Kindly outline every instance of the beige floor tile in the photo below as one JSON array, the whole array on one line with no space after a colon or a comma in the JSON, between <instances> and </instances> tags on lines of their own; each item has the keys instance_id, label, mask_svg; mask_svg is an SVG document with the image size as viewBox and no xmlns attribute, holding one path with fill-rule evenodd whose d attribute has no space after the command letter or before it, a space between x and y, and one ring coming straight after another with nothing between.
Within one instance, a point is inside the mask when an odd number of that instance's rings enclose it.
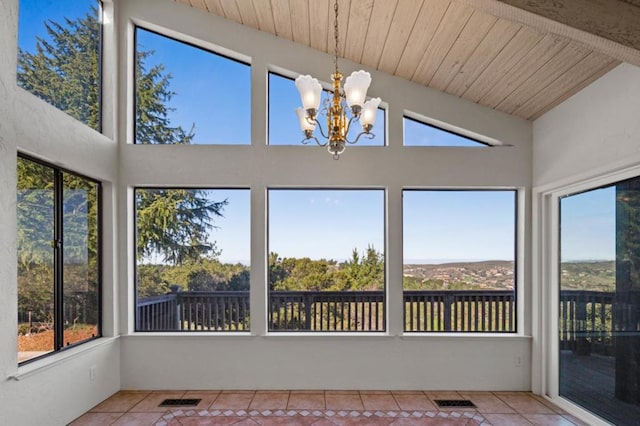
<instances>
[{"instance_id":1,"label":"beige floor tile","mask_svg":"<svg viewBox=\"0 0 640 426\"><path fill-rule=\"evenodd\" d=\"M120 391L110 397L90 410L92 412L118 412L122 413L129 410L149 395L150 391Z\"/></svg>"},{"instance_id":2,"label":"beige floor tile","mask_svg":"<svg viewBox=\"0 0 640 426\"><path fill-rule=\"evenodd\" d=\"M359 392L362 394L364 393L369 394L374 394L387 395L392 394L392 392L388 390L363 390Z\"/></svg>"},{"instance_id":3,"label":"beige floor tile","mask_svg":"<svg viewBox=\"0 0 640 426\"><path fill-rule=\"evenodd\" d=\"M519 414L484 414L483 416L488 422L494 426L531 426L531 423Z\"/></svg>"},{"instance_id":4,"label":"beige floor tile","mask_svg":"<svg viewBox=\"0 0 640 426\"><path fill-rule=\"evenodd\" d=\"M331 392L327 391L325 394L326 409L331 410L363 410L364 408L361 398L359 394L338 394Z\"/></svg>"},{"instance_id":5,"label":"beige floor tile","mask_svg":"<svg viewBox=\"0 0 640 426\"><path fill-rule=\"evenodd\" d=\"M357 394L361 393L357 390L325 390L325 393L340 394Z\"/></svg>"},{"instance_id":6,"label":"beige floor tile","mask_svg":"<svg viewBox=\"0 0 640 426\"><path fill-rule=\"evenodd\" d=\"M523 414L524 417L533 424L539 426L575 426L573 422L570 421L562 416L558 414Z\"/></svg>"},{"instance_id":7,"label":"beige floor tile","mask_svg":"<svg viewBox=\"0 0 640 426\"><path fill-rule=\"evenodd\" d=\"M292 391L290 394L287 409L318 409L323 410L325 407L324 393L303 393L296 391Z\"/></svg>"},{"instance_id":8,"label":"beige floor tile","mask_svg":"<svg viewBox=\"0 0 640 426\"><path fill-rule=\"evenodd\" d=\"M471 400L477 408L480 413L515 413L515 411L499 398L491 393L479 392L471 392L469 393L461 393L463 398Z\"/></svg>"},{"instance_id":9,"label":"beige floor tile","mask_svg":"<svg viewBox=\"0 0 640 426\"><path fill-rule=\"evenodd\" d=\"M458 392L454 391L425 391L426 396L432 400L437 399L460 399L462 398L460 394Z\"/></svg>"},{"instance_id":10,"label":"beige floor tile","mask_svg":"<svg viewBox=\"0 0 640 426\"><path fill-rule=\"evenodd\" d=\"M436 409L435 405L422 393L420 394L394 394L394 397L399 406L403 410L414 410L435 411Z\"/></svg>"},{"instance_id":11,"label":"beige floor tile","mask_svg":"<svg viewBox=\"0 0 640 426\"><path fill-rule=\"evenodd\" d=\"M195 398L196 399L201 399L200 403L192 409L200 410L207 409L210 407L220 394L220 392L204 391L188 391L181 397L191 399Z\"/></svg>"},{"instance_id":12,"label":"beige floor tile","mask_svg":"<svg viewBox=\"0 0 640 426\"><path fill-rule=\"evenodd\" d=\"M548 400L544 397L539 395L531 394L532 397L544 405L551 409L554 413L563 415L567 413L559 407L554 404Z\"/></svg>"},{"instance_id":13,"label":"beige floor tile","mask_svg":"<svg viewBox=\"0 0 640 426\"><path fill-rule=\"evenodd\" d=\"M554 414L554 411L535 399L530 393L523 393L521 394L496 394L499 398L520 414Z\"/></svg>"},{"instance_id":14,"label":"beige floor tile","mask_svg":"<svg viewBox=\"0 0 640 426\"><path fill-rule=\"evenodd\" d=\"M361 397L365 410L399 410L399 406L394 398L390 393L386 394L377 394L365 393L361 393Z\"/></svg>"},{"instance_id":15,"label":"beige floor tile","mask_svg":"<svg viewBox=\"0 0 640 426\"><path fill-rule=\"evenodd\" d=\"M160 412L155 413L147 412L129 412L120 417L112 426L151 426L155 424L161 417L164 414Z\"/></svg>"},{"instance_id":16,"label":"beige floor tile","mask_svg":"<svg viewBox=\"0 0 640 426\"><path fill-rule=\"evenodd\" d=\"M589 426L589 424L583 421L572 415L568 414L563 414L562 416L577 426Z\"/></svg>"},{"instance_id":17,"label":"beige floor tile","mask_svg":"<svg viewBox=\"0 0 640 426\"><path fill-rule=\"evenodd\" d=\"M152 392L130 410L132 412L164 412L168 411L169 407L159 407L163 400L168 399L173 399L180 398L184 395L184 391L165 391L161 392Z\"/></svg>"},{"instance_id":18,"label":"beige floor tile","mask_svg":"<svg viewBox=\"0 0 640 426\"><path fill-rule=\"evenodd\" d=\"M221 393L216 399L210 407L210 409L231 409L233 410L248 409L249 406L254 396L254 393L242 393L238 394L228 393Z\"/></svg>"},{"instance_id":19,"label":"beige floor tile","mask_svg":"<svg viewBox=\"0 0 640 426\"><path fill-rule=\"evenodd\" d=\"M269 392L265 393L257 393L254 397L248 409L255 409L259 410L266 409L286 409L288 401L289 396L288 392L273 393Z\"/></svg>"},{"instance_id":20,"label":"beige floor tile","mask_svg":"<svg viewBox=\"0 0 640 426\"><path fill-rule=\"evenodd\" d=\"M78 418L69 424L72 426L89 426L106 425L110 425L125 413L99 412L89 412Z\"/></svg>"}]
</instances>

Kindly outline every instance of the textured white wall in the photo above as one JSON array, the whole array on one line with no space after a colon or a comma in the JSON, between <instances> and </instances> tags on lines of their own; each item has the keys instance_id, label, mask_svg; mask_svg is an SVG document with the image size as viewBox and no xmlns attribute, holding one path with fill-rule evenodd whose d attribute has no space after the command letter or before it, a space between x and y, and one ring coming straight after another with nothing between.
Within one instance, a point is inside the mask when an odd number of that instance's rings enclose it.
<instances>
[{"instance_id":1,"label":"textured white wall","mask_svg":"<svg viewBox=\"0 0 640 426\"><path fill-rule=\"evenodd\" d=\"M339 161L333 161L323 148L266 146L267 70L276 68L328 79L333 64L330 56L168 1L137 0L119 3L120 71L123 76L130 70L132 20L139 25L207 47L224 46L228 54L252 61L252 146L141 146L120 144L120 241L131 241L133 223L130 188L139 185L242 186L252 189L252 253L251 276L252 336L178 335L151 336L133 333L133 247L121 251L120 261L121 309L122 384L123 388L228 388L495 389L530 390L528 320L526 258L519 262L520 336L402 336L402 189L406 187L479 187L524 188L521 215L524 219L531 182L531 123L372 70L371 94L388 103L388 146L383 148L349 148ZM388 334L377 336L279 336L267 334L266 313L266 235L265 192L271 186L381 187L387 189L387 283L389 314ZM408 110L514 146L486 149L402 147L403 113ZM121 109L120 138L130 142L129 114ZM521 253L527 254L528 236L526 222L521 220ZM119 96L131 99L131 84L121 84ZM341 60L341 68L346 74L360 66ZM523 357L524 366L515 366L516 355Z\"/></svg>"},{"instance_id":2,"label":"textured white wall","mask_svg":"<svg viewBox=\"0 0 640 426\"><path fill-rule=\"evenodd\" d=\"M534 142L533 155L533 186L557 186L595 177L640 163L640 68L627 64L622 64L586 88L535 121L533 125Z\"/></svg>"},{"instance_id":3,"label":"textured white wall","mask_svg":"<svg viewBox=\"0 0 640 426\"><path fill-rule=\"evenodd\" d=\"M1 412L0 425L64 425L95 404L119 389L119 341L103 339L102 344L76 348L30 364L18 369L16 356L17 340L16 320L17 316L16 254L16 158L18 150L102 180L107 188L106 199L114 195L108 189L115 180L117 153L115 142L90 129L16 86L15 79L17 45L16 36L18 0L3 0L0 4L0 108L0 295L0 408ZM109 279L105 281L106 295L112 294L113 280ZM113 262L107 262L105 275L113 278ZM89 381L89 366L96 366L96 380ZM112 318L108 318L106 334L113 334ZM113 226L106 225L105 231L113 235ZM115 207L107 200L107 213ZM21 380L9 378L17 375Z\"/></svg>"}]
</instances>

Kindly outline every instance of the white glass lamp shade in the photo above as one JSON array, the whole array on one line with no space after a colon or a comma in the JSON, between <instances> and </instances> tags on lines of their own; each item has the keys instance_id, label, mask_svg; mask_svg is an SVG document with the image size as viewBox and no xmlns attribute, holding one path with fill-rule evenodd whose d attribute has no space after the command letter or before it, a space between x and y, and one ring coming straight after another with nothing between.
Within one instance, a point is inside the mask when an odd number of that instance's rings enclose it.
<instances>
[{"instance_id":1,"label":"white glass lamp shade","mask_svg":"<svg viewBox=\"0 0 640 426\"><path fill-rule=\"evenodd\" d=\"M305 110L303 108L299 107L295 110L298 117L300 127L303 132L309 131L313 132L315 128L315 121L310 122L306 119L307 115Z\"/></svg>"},{"instance_id":2,"label":"white glass lamp shade","mask_svg":"<svg viewBox=\"0 0 640 426\"><path fill-rule=\"evenodd\" d=\"M362 70L353 72L345 81L344 89L348 106L352 108L355 106L362 107L365 101L367 91L371 82L371 78L370 73Z\"/></svg>"},{"instance_id":3,"label":"white glass lamp shade","mask_svg":"<svg viewBox=\"0 0 640 426\"><path fill-rule=\"evenodd\" d=\"M316 78L314 78L309 75L301 75L295 79L295 84L300 94L304 110L312 110L317 111L319 107L321 98L322 87Z\"/></svg>"},{"instance_id":4,"label":"white glass lamp shade","mask_svg":"<svg viewBox=\"0 0 640 426\"><path fill-rule=\"evenodd\" d=\"M375 123L377 115L377 110L381 102L381 98L373 98L364 103L364 104L361 116L360 117L360 122L364 129L367 126L372 127Z\"/></svg>"}]
</instances>

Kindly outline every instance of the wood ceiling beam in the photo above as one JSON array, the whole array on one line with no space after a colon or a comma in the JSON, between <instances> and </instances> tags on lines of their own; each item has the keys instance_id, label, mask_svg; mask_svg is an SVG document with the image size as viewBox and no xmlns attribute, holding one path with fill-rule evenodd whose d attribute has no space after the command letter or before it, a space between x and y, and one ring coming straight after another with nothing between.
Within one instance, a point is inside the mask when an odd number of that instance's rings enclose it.
<instances>
[{"instance_id":1,"label":"wood ceiling beam","mask_svg":"<svg viewBox=\"0 0 640 426\"><path fill-rule=\"evenodd\" d=\"M640 67L640 8L634 0L468 0L452 0L466 4L492 15L520 23L539 31L551 33L566 37L582 44L589 48L617 59Z\"/></svg>"}]
</instances>

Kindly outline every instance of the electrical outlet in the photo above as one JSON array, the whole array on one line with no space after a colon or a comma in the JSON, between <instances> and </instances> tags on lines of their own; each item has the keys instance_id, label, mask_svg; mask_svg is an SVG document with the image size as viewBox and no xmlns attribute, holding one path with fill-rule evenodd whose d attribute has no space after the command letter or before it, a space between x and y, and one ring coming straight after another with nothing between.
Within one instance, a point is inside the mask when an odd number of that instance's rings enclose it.
<instances>
[{"instance_id":1,"label":"electrical outlet","mask_svg":"<svg viewBox=\"0 0 640 426\"><path fill-rule=\"evenodd\" d=\"M90 381L94 381L96 377L96 366L91 366L89 369L89 377Z\"/></svg>"},{"instance_id":2,"label":"electrical outlet","mask_svg":"<svg viewBox=\"0 0 640 426\"><path fill-rule=\"evenodd\" d=\"M522 355L518 354L516 354L515 359L515 366L517 367L521 367L522 365Z\"/></svg>"}]
</instances>

